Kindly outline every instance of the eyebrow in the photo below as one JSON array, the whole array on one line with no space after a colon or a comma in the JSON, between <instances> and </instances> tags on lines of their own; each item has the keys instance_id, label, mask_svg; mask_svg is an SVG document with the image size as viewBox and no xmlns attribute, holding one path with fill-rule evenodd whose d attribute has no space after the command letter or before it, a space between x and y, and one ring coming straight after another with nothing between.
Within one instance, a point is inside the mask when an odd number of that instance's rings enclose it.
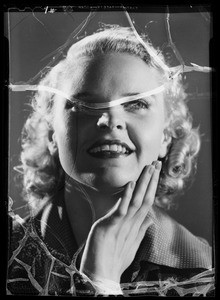
<instances>
[{"instance_id":1,"label":"eyebrow","mask_svg":"<svg viewBox=\"0 0 220 300\"><path fill-rule=\"evenodd\" d=\"M120 96L124 97L133 96L141 94L143 92L134 92L132 93L125 93Z\"/></svg>"}]
</instances>

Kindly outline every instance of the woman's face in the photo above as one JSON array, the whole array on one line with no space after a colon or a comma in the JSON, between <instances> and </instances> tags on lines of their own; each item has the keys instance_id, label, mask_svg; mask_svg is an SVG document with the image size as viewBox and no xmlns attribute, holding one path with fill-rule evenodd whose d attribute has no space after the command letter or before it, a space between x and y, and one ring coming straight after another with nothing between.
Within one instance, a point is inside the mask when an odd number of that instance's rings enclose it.
<instances>
[{"instance_id":1,"label":"woman's face","mask_svg":"<svg viewBox=\"0 0 220 300\"><path fill-rule=\"evenodd\" d=\"M61 164L66 173L74 179L84 184L106 192L116 191L120 187L124 186L128 182L137 180L144 167L166 154L167 142L164 137L165 119L165 107L162 93L140 102L135 101L110 108L94 115L81 112L74 112L71 105L66 100L59 98L55 101L54 112L54 137L57 142ZM129 54L115 53L92 58L81 59L78 63L77 68L69 79L63 83L63 91L72 95L76 98L88 102L109 102L125 96L134 95L152 90L160 85L158 80L159 74L140 59Z\"/></svg>"}]
</instances>

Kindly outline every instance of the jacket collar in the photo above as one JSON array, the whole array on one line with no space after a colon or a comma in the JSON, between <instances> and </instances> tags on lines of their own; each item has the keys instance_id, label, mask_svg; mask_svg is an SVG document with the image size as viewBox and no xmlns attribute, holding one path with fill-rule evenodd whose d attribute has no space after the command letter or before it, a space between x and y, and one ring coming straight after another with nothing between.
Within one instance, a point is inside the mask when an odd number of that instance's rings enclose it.
<instances>
[{"instance_id":1,"label":"jacket collar","mask_svg":"<svg viewBox=\"0 0 220 300\"><path fill-rule=\"evenodd\" d=\"M153 224L148 229L138 251L135 259L138 265L143 260L156 264L180 269L195 268L199 268L212 269L212 250L208 243L204 240L195 236L183 226L178 223L174 220L163 210L155 206L153 206L149 213L149 217L153 220Z\"/></svg>"}]
</instances>

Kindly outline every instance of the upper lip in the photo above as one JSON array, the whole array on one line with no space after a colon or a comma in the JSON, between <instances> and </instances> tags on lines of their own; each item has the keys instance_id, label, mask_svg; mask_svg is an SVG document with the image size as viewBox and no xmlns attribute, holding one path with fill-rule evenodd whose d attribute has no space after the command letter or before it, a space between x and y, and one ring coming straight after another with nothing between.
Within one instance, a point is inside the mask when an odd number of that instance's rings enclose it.
<instances>
[{"instance_id":1,"label":"upper lip","mask_svg":"<svg viewBox=\"0 0 220 300\"><path fill-rule=\"evenodd\" d=\"M112 144L120 145L126 148L130 152L134 151L134 149L130 149L132 148L126 143L121 141L122 140L116 139L100 139L98 140L93 144L89 147L88 151L96 147L99 147L103 145L114 145Z\"/></svg>"}]
</instances>

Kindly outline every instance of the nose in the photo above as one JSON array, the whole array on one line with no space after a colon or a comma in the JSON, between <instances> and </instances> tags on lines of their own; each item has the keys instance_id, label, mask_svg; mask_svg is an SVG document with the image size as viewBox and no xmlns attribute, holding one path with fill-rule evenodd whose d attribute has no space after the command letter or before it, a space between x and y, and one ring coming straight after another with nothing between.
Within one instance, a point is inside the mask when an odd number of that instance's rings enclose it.
<instances>
[{"instance_id":1,"label":"nose","mask_svg":"<svg viewBox=\"0 0 220 300\"><path fill-rule=\"evenodd\" d=\"M122 113L120 110L121 109L114 108L110 108L112 109L109 109L100 116L97 122L97 126L98 128L106 130L107 129L113 130L114 129L122 130L126 128L126 123Z\"/></svg>"}]
</instances>

